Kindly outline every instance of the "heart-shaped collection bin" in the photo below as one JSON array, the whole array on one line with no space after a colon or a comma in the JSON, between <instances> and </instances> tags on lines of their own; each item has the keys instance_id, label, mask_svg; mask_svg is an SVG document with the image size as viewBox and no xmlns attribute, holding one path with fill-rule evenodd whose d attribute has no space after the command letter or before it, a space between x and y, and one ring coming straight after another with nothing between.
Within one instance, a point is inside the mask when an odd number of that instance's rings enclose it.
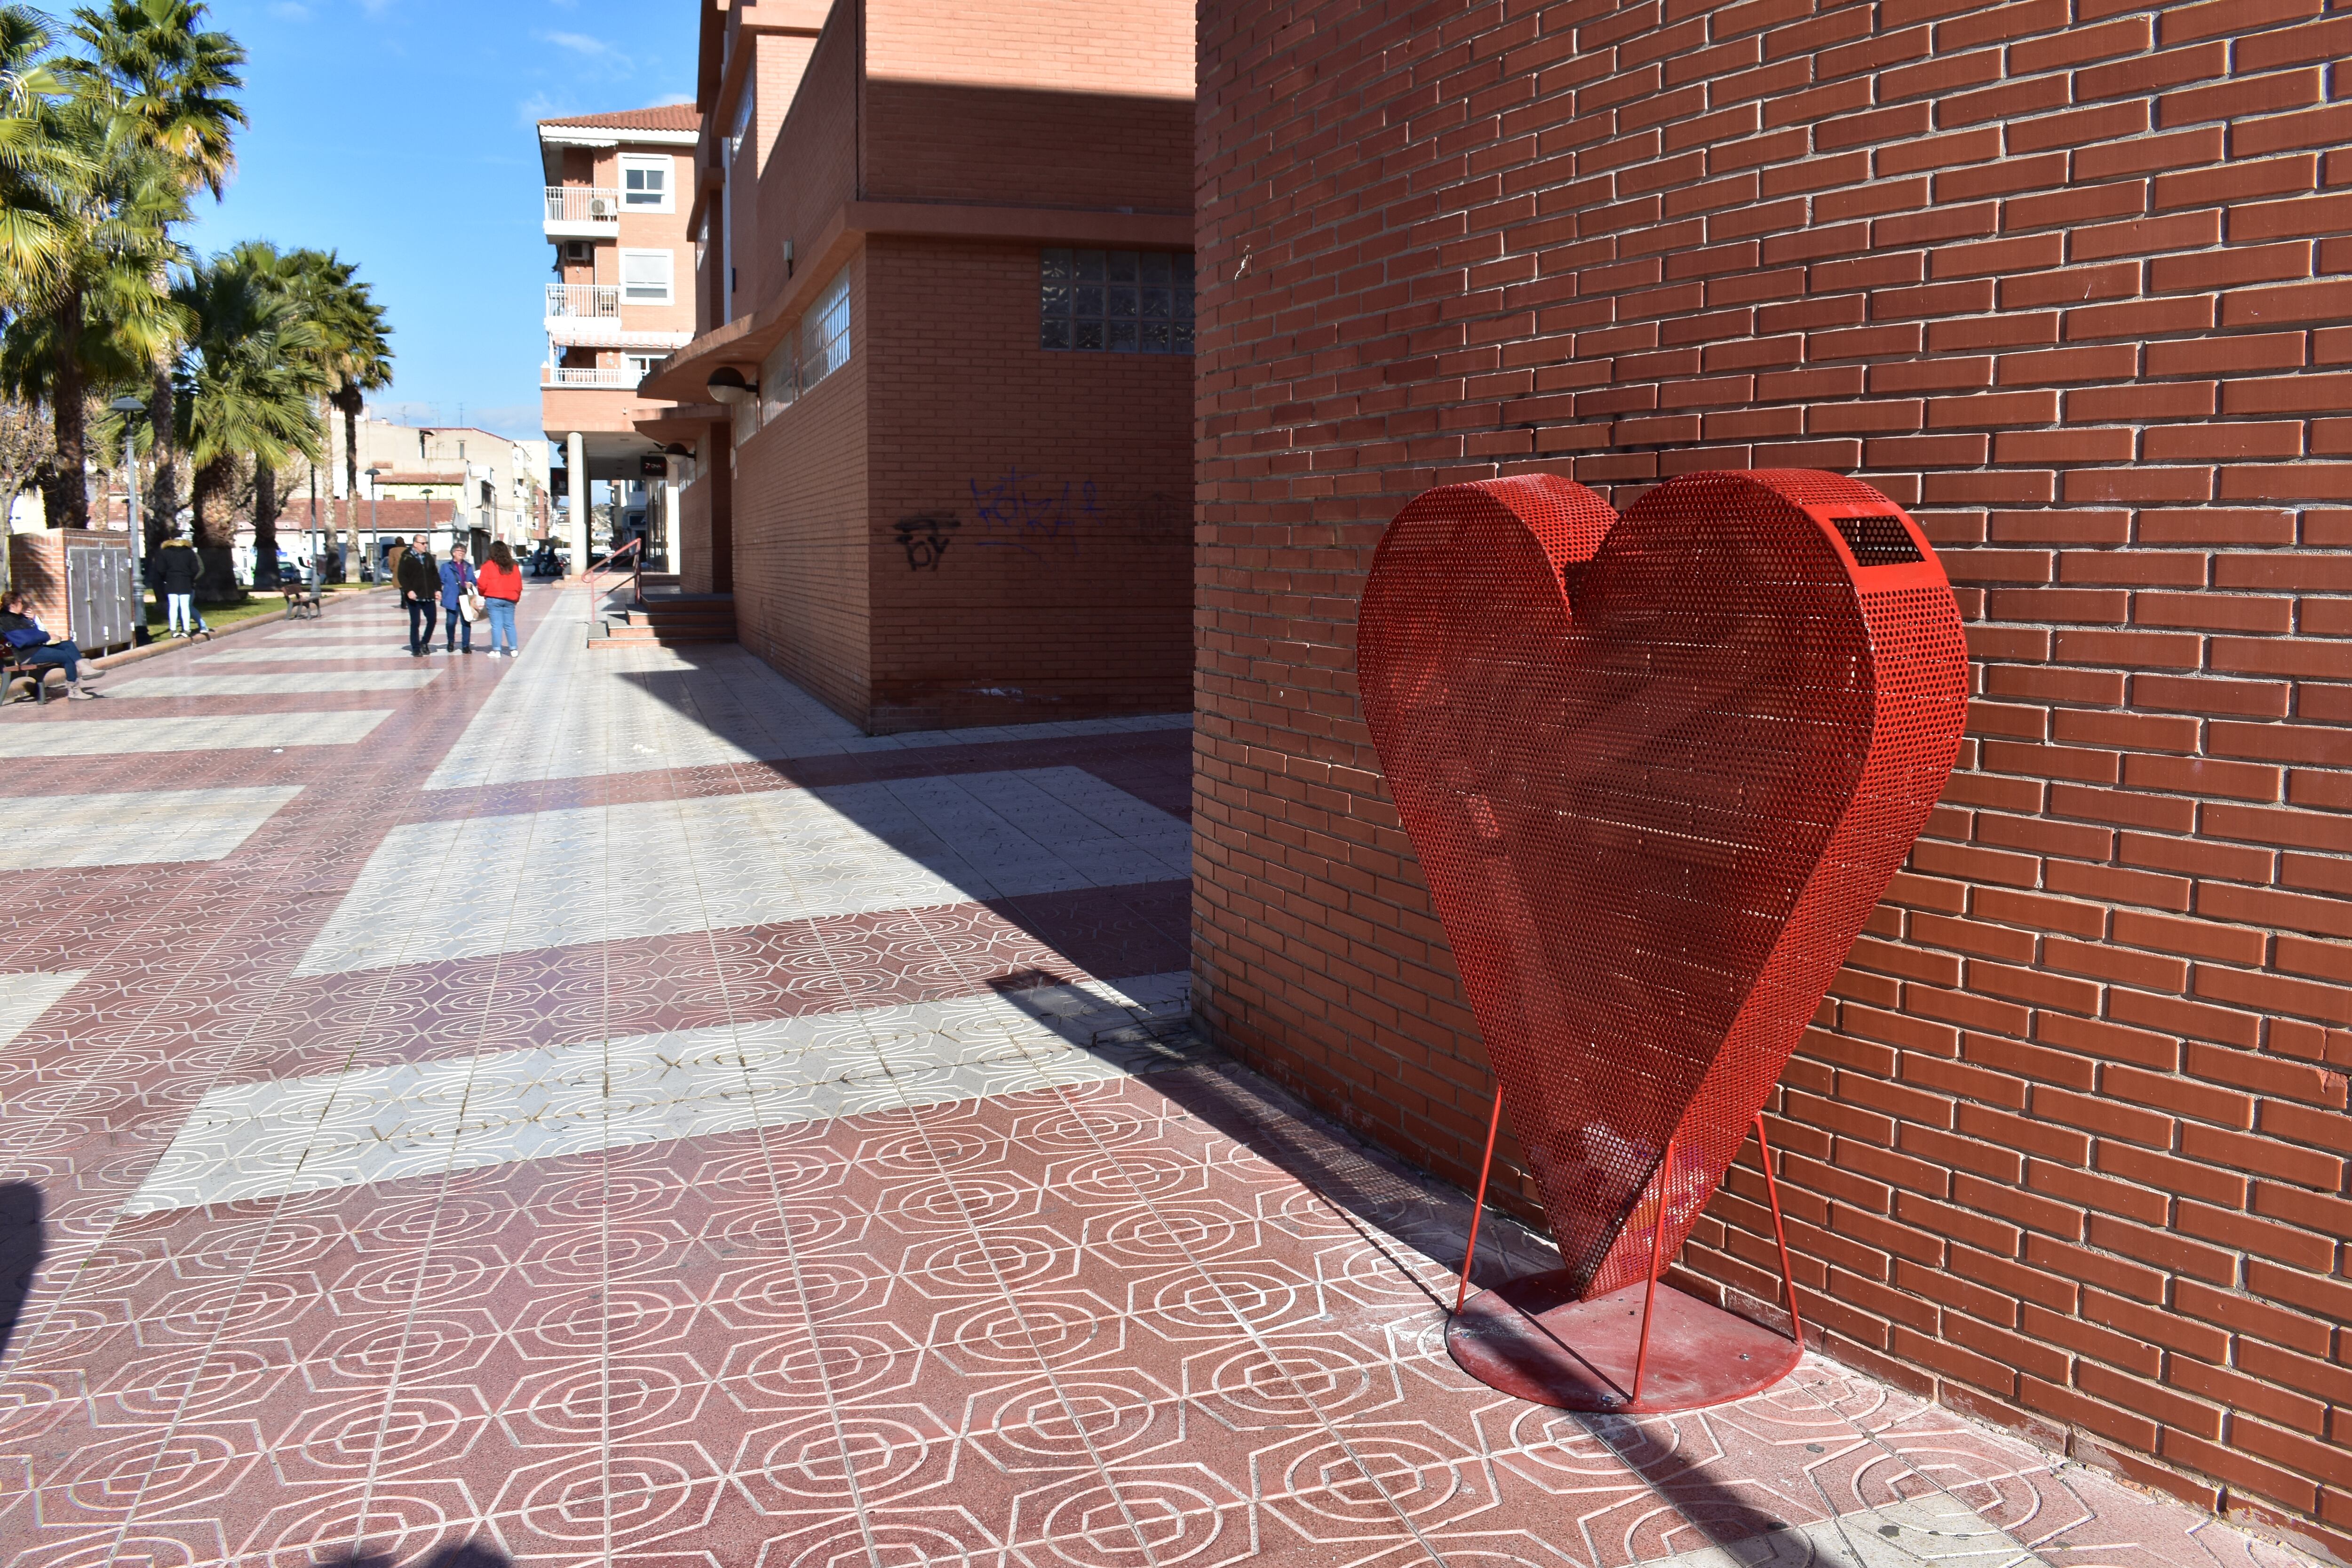
<instances>
[{"instance_id":1,"label":"heart-shaped collection bin","mask_svg":"<svg viewBox=\"0 0 2352 1568\"><path fill-rule=\"evenodd\" d=\"M1414 846L1576 1299L1588 1300L1650 1277L1655 1224L1670 1258L1717 1187L1856 937L1943 789L1961 740L1969 680L1961 623L1943 569L1905 511L1864 483L1822 472L1765 470L1685 475L1648 492L1622 517L1583 487L1547 475L1443 487L1416 497L1385 531L1360 606L1358 663L1362 707L1403 826Z\"/></svg>"}]
</instances>

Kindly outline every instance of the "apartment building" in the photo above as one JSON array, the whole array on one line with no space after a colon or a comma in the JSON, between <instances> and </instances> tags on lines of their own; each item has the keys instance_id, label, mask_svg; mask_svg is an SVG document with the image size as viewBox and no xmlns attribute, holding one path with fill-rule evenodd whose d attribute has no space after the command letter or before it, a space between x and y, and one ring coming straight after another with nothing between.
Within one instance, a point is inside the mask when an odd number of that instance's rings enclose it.
<instances>
[{"instance_id":1,"label":"apartment building","mask_svg":"<svg viewBox=\"0 0 2352 1568\"><path fill-rule=\"evenodd\" d=\"M1186 0L1034 0L1020 6L947 7L924 0L701 0L693 205L686 217L698 267L697 337L643 384L677 405L638 429L694 453L681 509L681 576L688 588L732 589L742 643L873 731L1175 710L1189 705L1192 583L1192 11Z\"/></svg>"},{"instance_id":2,"label":"apartment building","mask_svg":"<svg viewBox=\"0 0 2352 1568\"><path fill-rule=\"evenodd\" d=\"M551 482L550 444L543 439L514 438L478 427L408 426L368 416L356 425L354 447L362 486L356 506L345 506L344 526L364 539L375 532L389 503L404 502L400 514L416 521L429 513L436 521L434 546L443 552L450 542L463 542L478 556L494 538L520 548L546 533Z\"/></svg>"},{"instance_id":3,"label":"apartment building","mask_svg":"<svg viewBox=\"0 0 2352 1568\"><path fill-rule=\"evenodd\" d=\"M666 405L641 395L638 384L652 365L692 338L696 321L696 266L688 237L700 111L693 105L669 105L544 121L537 126L545 182L543 232L554 250L543 311L548 346L541 377L543 429L564 453L565 491L577 495L597 482L619 485L613 517L647 519L656 553L667 544L662 519L676 504L656 442L637 428L637 421L662 414ZM570 543L576 563L588 559L588 496L566 507ZM637 488L648 482L669 505L646 507ZM593 546L599 555L614 542L600 538Z\"/></svg>"}]
</instances>

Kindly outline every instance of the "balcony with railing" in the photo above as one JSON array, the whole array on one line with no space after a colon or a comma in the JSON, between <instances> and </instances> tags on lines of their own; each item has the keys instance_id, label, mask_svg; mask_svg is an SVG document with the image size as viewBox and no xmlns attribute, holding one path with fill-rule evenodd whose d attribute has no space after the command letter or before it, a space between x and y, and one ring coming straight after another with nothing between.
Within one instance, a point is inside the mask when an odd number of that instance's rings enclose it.
<instances>
[{"instance_id":1,"label":"balcony with railing","mask_svg":"<svg viewBox=\"0 0 2352 1568\"><path fill-rule=\"evenodd\" d=\"M621 289L618 285L551 283L546 286L546 316L550 319L599 319L617 321L621 314Z\"/></svg>"},{"instance_id":2,"label":"balcony with railing","mask_svg":"<svg viewBox=\"0 0 2352 1568\"><path fill-rule=\"evenodd\" d=\"M610 237L617 236L619 216L623 207L622 192L616 188L566 185L544 187L544 232L548 237Z\"/></svg>"},{"instance_id":3,"label":"balcony with railing","mask_svg":"<svg viewBox=\"0 0 2352 1568\"><path fill-rule=\"evenodd\" d=\"M575 388L634 389L643 378L643 371L635 365L604 367L548 365L542 367L542 389Z\"/></svg>"}]
</instances>

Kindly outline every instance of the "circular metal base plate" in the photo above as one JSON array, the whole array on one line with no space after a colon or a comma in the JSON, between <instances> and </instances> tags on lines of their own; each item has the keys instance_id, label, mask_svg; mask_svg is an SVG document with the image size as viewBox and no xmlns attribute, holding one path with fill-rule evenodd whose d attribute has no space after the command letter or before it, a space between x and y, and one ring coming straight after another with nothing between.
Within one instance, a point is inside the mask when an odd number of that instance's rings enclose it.
<instances>
[{"instance_id":1,"label":"circular metal base plate","mask_svg":"<svg viewBox=\"0 0 2352 1568\"><path fill-rule=\"evenodd\" d=\"M1638 1284L1591 1301L1574 1300L1562 1270L1528 1276L1475 1296L1447 1325L1447 1348L1455 1363L1483 1384L1530 1402L1571 1411L1622 1414L1683 1411L1727 1403L1764 1390L1794 1369L1802 1347L1783 1335L1661 1284L1657 1285L1642 1400L1630 1402L1646 1287Z\"/></svg>"}]
</instances>

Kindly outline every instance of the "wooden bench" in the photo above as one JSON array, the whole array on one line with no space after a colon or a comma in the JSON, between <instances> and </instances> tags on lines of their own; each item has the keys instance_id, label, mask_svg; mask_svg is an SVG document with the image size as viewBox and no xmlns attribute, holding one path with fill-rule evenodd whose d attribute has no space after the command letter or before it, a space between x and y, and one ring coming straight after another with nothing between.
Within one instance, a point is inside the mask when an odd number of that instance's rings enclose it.
<instances>
[{"instance_id":1,"label":"wooden bench","mask_svg":"<svg viewBox=\"0 0 2352 1568\"><path fill-rule=\"evenodd\" d=\"M280 587L286 605L284 619L290 620L306 616L316 619L322 617L322 588L318 583L307 586L297 584Z\"/></svg>"}]
</instances>

